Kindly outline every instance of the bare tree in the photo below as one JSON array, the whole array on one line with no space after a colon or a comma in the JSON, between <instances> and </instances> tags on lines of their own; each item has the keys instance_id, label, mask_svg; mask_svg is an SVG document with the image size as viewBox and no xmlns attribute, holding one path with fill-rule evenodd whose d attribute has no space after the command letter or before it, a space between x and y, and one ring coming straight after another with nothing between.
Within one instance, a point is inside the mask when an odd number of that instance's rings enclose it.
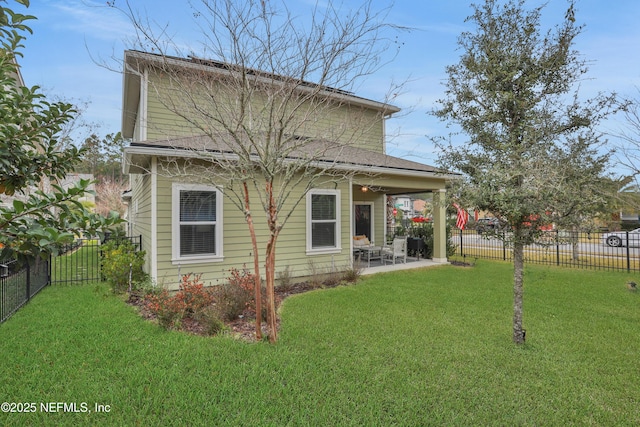
<instances>
[{"instance_id":1,"label":"bare tree","mask_svg":"<svg viewBox=\"0 0 640 427\"><path fill-rule=\"evenodd\" d=\"M204 1L194 11L194 19L202 34L200 53L197 57L190 52L188 64L174 56L185 58L184 50L166 36L165 27L155 32L147 18L139 15L128 5L123 9L138 31L138 48L158 55L163 59L154 65L151 81L156 82L155 91L165 108L180 118L185 126L203 137L185 140L181 147L193 150L194 158L166 161L163 173L205 181L214 186L224 185L224 196L243 213L251 235L256 276L255 291L257 313L256 334L260 338L261 289L259 245L255 227L257 219L264 217L269 234L263 256L267 298L266 305L269 339L275 343L277 336L274 292L276 248L279 235L296 208L312 187L347 179L354 172L336 167L336 162L348 147L365 145L367 137L379 130L384 116L398 110L394 107L372 109L372 102L362 99L357 102L351 92L359 81L373 73L393 57L394 40L387 38L388 30L397 28L387 23L387 9L375 10L370 0L355 8L340 8L332 2L316 4L305 22L296 17L286 8L285 2L249 0L240 2L234 0ZM332 126L318 125L321 120L332 120ZM212 67L218 69L217 73L209 72Z\"/></svg>"},{"instance_id":2,"label":"bare tree","mask_svg":"<svg viewBox=\"0 0 640 427\"><path fill-rule=\"evenodd\" d=\"M619 131L610 133L618 141L614 145L617 161L622 168L627 170L626 176L621 181L621 187L627 186L628 187L640 188L640 182L637 180L640 175L640 88L637 88L636 97L620 97L619 101L622 111L623 122Z\"/></svg>"},{"instance_id":3,"label":"bare tree","mask_svg":"<svg viewBox=\"0 0 640 427\"><path fill-rule=\"evenodd\" d=\"M127 209L122 198L123 192L127 189L128 184L122 180L112 180L107 178L96 184L96 212L101 215L107 216L112 212L117 212L123 218Z\"/></svg>"}]
</instances>

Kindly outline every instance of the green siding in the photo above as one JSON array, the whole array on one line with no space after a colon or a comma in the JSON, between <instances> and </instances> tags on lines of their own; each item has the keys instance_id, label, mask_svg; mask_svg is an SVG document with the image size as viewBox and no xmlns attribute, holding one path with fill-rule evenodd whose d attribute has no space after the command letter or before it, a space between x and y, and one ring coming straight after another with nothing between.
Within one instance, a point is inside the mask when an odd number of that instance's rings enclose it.
<instances>
[{"instance_id":1,"label":"green siding","mask_svg":"<svg viewBox=\"0 0 640 427\"><path fill-rule=\"evenodd\" d=\"M151 141L160 140L168 140L181 137L198 135L202 133L184 119L173 113L165 105L168 101L166 95L160 95L157 90L150 88L147 97L147 140Z\"/></svg>"},{"instance_id":2,"label":"green siding","mask_svg":"<svg viewBox=\"0 0 640 427\"><path fill-rule=\"evenodd\" d=\"M312 106L307 102L299 111L298 120L292 120L299 125L288 129L288 133L315 138L331 140L350 145L355 145L379 152L384 152L384 119L379 111L342 104L324 104ZM181 137L200 135L204 132L172 111L179 111L191 118L201 117L194 107L192 98L184 95L185 88L179 88L165 76L151 75L147 95L147 141L168 140ZM253 112L254 116L246 121L257 130L268 127L257 115L267 115L264 107L267 103L265 97L258 93L251 93L252 104L248 111ZM213 102L200 95L197 100L199 109ZM207 122L205 127L216 126ZM226 122L231 123L234 118L230 117ZM213 90L209 89L207 95ZM234 117L240 117L239 113Z\"/></svg>"},{"instance_id":3,"label":"green siding","mask_svg":"<svg viewBox=\"0 0 640 427\"><path fill-rule=\"evenodd\" d=\"M172 258L172 182L188 182L162 175L163 167L158 165L156 230L151 230L151 178L148 173L131 176L133 208L137 201L138 210L132 218L134 234L141 234L147 255L145 267L149 272L152 235L156 231L157 279L158 285L177 290L180 274L192 273L201 274L204 283L214 285L223 282L232 268L253 268L253 250L244 214L225 195L223 205L223 260L214 262L188 263L177 264ZM427 179L385 175L381 177L361 176L362 183L370 182L377 191L359 192L360 185L351 186L346 180L338 184L327 184L325 188L341 190L341 250L332 254L308 254L306 241L307 217L305 199L301 200L281 232L276 245L276 271L284 271L287 266L293 277L310 275L313 266L317 272L326 272L333 268L340 270L351 265L352 223L353 199L373 202L375 243L384 244L384 226L386 219L386 189L393 187L396 192L412 189L424 190L444 187L444 179ZM379 111L346 105L323 105L313 115L304 105L299 127L291 131L296 135L333 140L347 144L354 144L384 153L384 121ZM138 138L143 135L142 126L146 124L146 141L170 140L175 138L203 134L197 128L171 111L176 109L192 117L197 117L189 111L188 98L166 77L151 74L144 101L136 121L134 135ZM252 205L260 258L260 266L264 272L264 253L269 233L257 195L253 194ZM254 129L260 129L260 115L264 115L265 99L259 94L252 94L251 110ZM288 212L295 200L291 199L281 212ZM201 96L196 102L201 108L206 102ZM146 105L147 121L140 118ZM304 190L300 188L292 197L301 196ZM225 101L220 93L214 102ZM200 183L211 185L211 181ZM225 183L215 182L224 187ZM227 105L235 104L228 100Z\"/></svg>"},{"instance_id":4,"label":"green siding","mask_svg":"<svg viewBox=\"0 0 640 427\"><path fill-rule=\"evenodd\" d=\"M151 182L150 175L147 174L143 175L131 175L130 180L132 192L132 203L129 209L129 220L132 224L132 235L136 236L141 234L142 238L143 249L146 250L145 267L145 271L149 274L150 260L150 252L148 247L151 243L151 205L150 201L151 187Z\"/></svg>"},{"instance_id":5,"label":"green siding","mask_svg":"<svg viewBox=\"0 0 640 427\"><path fill-rule=\"evenodd\" d=\"M158 187L157 246L158 262L157 283L170 289L177 289L179 274L193 273L202 275L202 280L207 284L213 285L222 283L228 275L231 268L246 268L253 270L253 254L249 231L242 212L225 197L223 204L223 223L224 231L223 250L224 260L220 262L209 262L175 265L172 261L171 199L172 183L181 180L158 176ZM351 207L347 182L339 186L341 198L341 252L337 254L321 255L306 255L306 203L302 200L282 230L276 245L276 271L282 271L288 266L293 276L307 276L310 271L310 259L319 271L325 271L333 266L338 269L344 269L350 261L350 211ZM264 253L269 233L261 209L257 210L260 205L254 193L254 217L260 257L260 266L264 274ZM294 201L290 201L289 205L283 211L287 211Z\"/></svg>"},{"instance_id":6,"label":"green siding","mask_svg":"<svg viewBox=\"0 0 640 427\"><path fill-rule=\"evenodd\" d=\"M306 232L307 228L306 195L300 202L280 233L276 248L276 271L284 271L288 266L290 274L294 277L309 276L314 268L316 272L327 272L333 269L342 270L349 267L352 260L351 252L353 221L352 210L355 202L372 202L374 213L373 222L375 244L380 245L385 244L386 200L386 185L414 186L423 190L436 188L444 183L423 178L415 178L410 181L403 177L386 176L378 178L381 186L374 190L363 193L359 184L351 185L346 181L324 185L319 183L314 188L340 189L341 250L329 254L307 253ZM201 274L204 282L209 285L221 284L228 276L231 268L244 268L253 269L253 250L247 225L242 212L228 199L230 192L223 199L223 260L176 264L172 259L172 182L189 183L176 178L172 178L159 174L157 178L157 283L172 290L178 288L179 275L190 273ZM150 174L132 176L132 199L138 201L138 213L132 213L134 233L143 235L143 242L148 255L151 251L151 203ZM252 194L252 204L260 258L260 267L264 272L264 253L268 236L265 218L256 194ZM283 215L290 210L297 197L301 196L304 190L299 188L281 211ZM200 183L210 185L213 183L204 181ZM158 170L163 171L163 166L159 165ZM216 183L224 188L224 183ZM147 258L147 271L150 262Z\"/></svg>"}]
</instances>

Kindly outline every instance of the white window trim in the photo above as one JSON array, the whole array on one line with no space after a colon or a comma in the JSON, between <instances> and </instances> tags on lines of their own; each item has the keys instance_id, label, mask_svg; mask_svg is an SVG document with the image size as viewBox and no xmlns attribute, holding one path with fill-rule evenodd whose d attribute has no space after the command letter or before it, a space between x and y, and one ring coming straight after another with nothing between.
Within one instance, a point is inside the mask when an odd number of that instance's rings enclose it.
<instances>
[{"instance_id":1,"label":"white window trim","mask_svg":"<svg viewBox=\"0 0 640 427\"><path fill-rule=\"evenodd\" d=\"M223 253L223 211L222 194L221 189L212 186L196 184L186 184L173 182L172 187L172 233L171 237L172 243L172 258L171 260L173 265L191 264L210 262L221 262L224 260ZM215 247L218 252L214 255L206 255L180 256L180 191L209 191L216 192L216 218Z\"/></svg>"},{"instance_id":2,"label":"white window trim","mask_svg":"<svg viewBox=\"0 0 640 427\"><path fill-rule=\"evenodd\" d=\"M307 193L306 200L306 254L311 255L334 254L342 252L341 243L342 239L341 230L341 194L340 190L319 189L312 189ZM315 195L334 195L336 198L336 247L328 248L312 248L312 223L311 219L312 211L312 196Z\"/></svg>"}]
</instances>

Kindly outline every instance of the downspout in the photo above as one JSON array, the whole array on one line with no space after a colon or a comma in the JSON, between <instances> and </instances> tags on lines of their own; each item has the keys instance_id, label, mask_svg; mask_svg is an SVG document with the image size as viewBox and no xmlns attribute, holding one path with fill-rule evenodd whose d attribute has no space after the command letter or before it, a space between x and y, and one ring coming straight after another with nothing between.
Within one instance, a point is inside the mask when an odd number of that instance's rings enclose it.
<instances>
[{"instance_id":1,"label":"downspout","mask_svg":"<svg viewBox=\"0 0 640 427\"><path fill-rule=\"evenodd\" d=\"M151 159L151 234L150 238L151 242L150 249L150 275L153 282L157 281L157 271L158 267L157 256L157 209L158 205L157 200L158 196L157 195L157 157L153 156Z\"/></svg>"},{"instance_id":2,"label":"downspout","mask_svg":"<svg viewBox=\"0 0 640 427\"><path fill-rule=\"evenodd\" d=\"M151 234L150 238L151 242L151 249L150 258L151 262L150 269L150 275L153 282L157 281L158 262L157 235L158 230L157 225L158 205L157 201L158 197L157 195L158 191L157 187L158 183L157 176L157 157L153 156L151 160ZM141 76L140 109L139 115L140 119L140 131L139 135L140 141L146 141L147 137L147 109L148 87L148 71L146 68Z\"/></svg>"}]
</instances>

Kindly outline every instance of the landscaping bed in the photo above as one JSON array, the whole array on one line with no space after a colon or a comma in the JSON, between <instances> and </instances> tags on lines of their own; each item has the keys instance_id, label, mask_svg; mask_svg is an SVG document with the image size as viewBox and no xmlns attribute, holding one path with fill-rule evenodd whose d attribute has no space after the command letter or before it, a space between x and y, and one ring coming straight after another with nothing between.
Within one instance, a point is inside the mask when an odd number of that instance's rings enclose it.
<instances>
[{"instance_id":1,"label":"landscaping bed","mask_svg":"<svg viewBox=\"0 0 640 427\"><path fill-rule=\"evenodd\" d=\"M229 333L234 337L247 342L256 342L256 311L248 302L243 311L230 319L222 316L225 326L219 333ZM319 289L327 289L354 283L355 282L339 281L329 279L323 282L315 281L309 281L282 286L275 286L275 299L277 311L283 300L289 296ZM167 329L174 329L201 336L213 335L208 328L206 320L202 320L190 313L188 313ZM140 315L145 319L151 321L158 321L158 313L149 308L149 295L142 292L133 292L128 296L127 303L138 308ZM263 320L262 330L264 338L268 334L265 321ZM245 273L247 279L252 281L252 276ZM278 315L277 326L280 327L280 320ZM213 305L217 304L214 300Z\"/></svg>"}]
</instances>

